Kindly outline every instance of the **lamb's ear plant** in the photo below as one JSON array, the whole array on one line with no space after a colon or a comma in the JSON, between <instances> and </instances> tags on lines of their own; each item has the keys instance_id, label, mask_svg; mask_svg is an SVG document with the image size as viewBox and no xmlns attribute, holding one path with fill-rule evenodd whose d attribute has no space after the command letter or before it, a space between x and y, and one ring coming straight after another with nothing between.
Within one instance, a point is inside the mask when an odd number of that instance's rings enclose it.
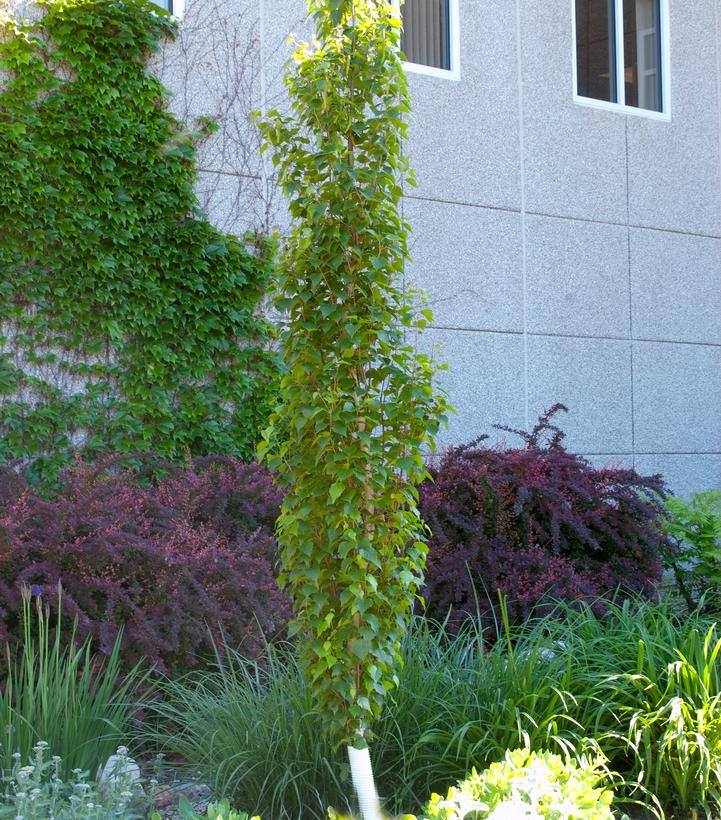
<instances>
[{"instance_id":1,"label":"lamb's ear plant","mask_svg":"<svg viewBox=\"0 0 721 820\"><path fill-rule=\"evenodd\" d=\"M140 820L148 817L147 802L141 783L136 776L137 764L129 757L127 747L117 748L112 776L104 782L96 783L89 779L89 772L76 768L68 775L63 775L64 764L47 742L39 741L33 748L29 757L25 758L19 753L13 755L13 768L1 771L0 816L3 820L23 818L30 820L122 820ZM160 820L159 816L152 815L152 820Z\"/></svg>"},{"instance_id":2,"label":"lamb's ear plant","mask_svg":"<svg viewBox=\"0 0 721 820\"><path fill-rule=\"evenodd\" d=\"M292 596L305 671L328 730L338 743L347 745L362 812L366 818L380 816L367 751L368 728L394 683L400 645L423 574L425 558L424 530L417 508L417 485L426 477L423 456L444 418L447 403L433 388L434 364L414 351L415 332L429 322L429 313L415 314L415 297L402 289L408 230L398 208L409 167L402 151L409 101L399 48L400 20L396 4L382 0L310 0L309 8L317 30L313 44L299 43L287 81L292 108L289 117L272 111L263 125L294 220L281 267L276 307L287 317L282 343L287 372L281 386L281 401L259 450L288 487L278 525L283 567L281 580Z\"/></svg>"}]
</instances>

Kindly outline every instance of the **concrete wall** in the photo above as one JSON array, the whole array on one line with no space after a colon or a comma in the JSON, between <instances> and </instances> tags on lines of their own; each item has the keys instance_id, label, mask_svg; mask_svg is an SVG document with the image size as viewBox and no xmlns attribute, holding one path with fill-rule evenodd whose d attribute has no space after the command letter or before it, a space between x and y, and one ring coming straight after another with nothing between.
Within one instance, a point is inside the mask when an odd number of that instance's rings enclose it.
<instances>
[{"instance_id":1,"label":"concrete wall","mask_svg":"<svg viewBox=\"0 0 721 820\"><path fill-rule=\"evenodd\" d=\"M634 464L644 472L662 471L678 493L721 486L721 8L716 0L671 0L671 122L584 107L573 102L571 0L461 0L461 78L458 82L410 73L414 111L409 150L420 184L405 197L404 210L413 227L411 280L429 291L436 321L421 343L450 364L443 378L457 411L446 439L457 442L490 431L493 423L528 427L553 402L565 402L571 411L566 421L569 447L598 461ZM270 170L253 151L257 139L246 117L252 107L283 103L282 74L288 32L306 32L303 0L189 0L182 36L159 60L164 80L176 93L175 107L183 116L213 114L226 124L203 154L201 192L214 219L229 231L283 222L283 208L274 192Z\"/></svg>"}]
</instances>

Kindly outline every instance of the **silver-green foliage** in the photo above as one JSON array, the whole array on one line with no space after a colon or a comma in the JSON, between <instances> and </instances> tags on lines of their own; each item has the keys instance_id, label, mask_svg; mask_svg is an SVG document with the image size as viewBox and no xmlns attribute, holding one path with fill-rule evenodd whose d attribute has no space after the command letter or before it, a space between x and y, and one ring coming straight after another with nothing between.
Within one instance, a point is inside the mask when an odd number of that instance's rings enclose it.
<instances>
[{"instance_id":1,"label":"silver-green foliage","mask_svg":"<svg viewBox=\"0 0 721 820\"><path fill-rule=\"evenodd\" d=\"M2 779L3 793L0 797L0 817L16 820L132 820L145 816L143 794L131 773L131 761L124 746L117 749L117 764L110 779L100 788L88 778L88 772L76 768L67 780L62 774L62 759L52 754L52 750L46 742L40 741L35 745L29 758L25 759L18 753L13 754L13 767L9 770L4 770Z\"/></svg>"},{"instance_id":2,"label":"silver-green foliage","mask_svg":"<svg viewBox=\"0 0 721 820\"><path fill-rule=\"evenodd\" d=\"M396 4L382 0L310 0L309 7L316 24L316 42L298 46L287 84L293 112L287 117L273 111L263 126L295 223L286 245L276 307L287 317L281 346L288 372L281 383L282 398L260 450L288 487L278 525L283 568L281 580L290 592L296 615L294 629L301 642L304 667L327 728L337 742L356 742L381 710L385 696L393 686L401 642L423 574L425 559L424 529L417 508L417 485L427 476L422 456L444 419L446 401L433 390L434 364L414 351L414 334L428 323L429 314L415 315L413 295L403 291L403 267L408 258L408 226L398 211L404 182L410 173L402 152L409 102L399 49L400 24Z\"/></svg>"}]
</instances>

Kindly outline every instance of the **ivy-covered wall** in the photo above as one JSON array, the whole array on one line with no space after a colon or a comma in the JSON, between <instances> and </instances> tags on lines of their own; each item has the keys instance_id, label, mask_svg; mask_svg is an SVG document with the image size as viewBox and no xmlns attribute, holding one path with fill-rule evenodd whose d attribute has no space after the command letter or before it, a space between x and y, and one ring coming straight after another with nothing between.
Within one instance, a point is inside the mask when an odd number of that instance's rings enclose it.
<instances>
[{"instance_id":1,"label":"ivy-covered wall","mask_svg":"<svg viewBox=\"0 0 721 820\"><path fill-rule=\"evenodd\" d=\"M194 195L196 134L191 133L166 110L163 86L146 67L148 58L164 38L173 36L175 23L148 0L44 0L44 14L35 22L19 21L7 14L0 19L0 454L0 462L19 461L37 474L52 474L80 447L87 455L152 449L170 457L213 452L250 456L274 394L279 361L268 348L272 328L256 311L273 268L268 243L246 244L211 227Z\"/></svg>"}]
</instances>

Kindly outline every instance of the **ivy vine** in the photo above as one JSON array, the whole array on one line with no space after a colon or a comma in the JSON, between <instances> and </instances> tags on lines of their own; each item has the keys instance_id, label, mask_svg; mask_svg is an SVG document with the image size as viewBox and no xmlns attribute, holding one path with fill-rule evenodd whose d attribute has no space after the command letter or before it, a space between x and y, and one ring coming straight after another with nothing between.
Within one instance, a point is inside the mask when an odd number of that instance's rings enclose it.
<instances>
[{"instance_id":1,"label":"ivy vine","mask_svg":"<svg viewBox=\"0 0 721 820\"><path fill-rule=\"evenodd\" d=\"M216 231L200 210L195 195L195 142L203 135L191 133L165 109L166 91L147 67L148 56L176 30L173 20L149 0L41 0L45 12L36 22L0 15L0 448L0 462L20 461L38 476L53 474L81 447L86 455L151 449L171 458L214 452L251 456L274 395L281 364L268 345L272 330L256 310L273 271L272 249L266 240L247 243Z\"/></svg>"}]
</instances>

